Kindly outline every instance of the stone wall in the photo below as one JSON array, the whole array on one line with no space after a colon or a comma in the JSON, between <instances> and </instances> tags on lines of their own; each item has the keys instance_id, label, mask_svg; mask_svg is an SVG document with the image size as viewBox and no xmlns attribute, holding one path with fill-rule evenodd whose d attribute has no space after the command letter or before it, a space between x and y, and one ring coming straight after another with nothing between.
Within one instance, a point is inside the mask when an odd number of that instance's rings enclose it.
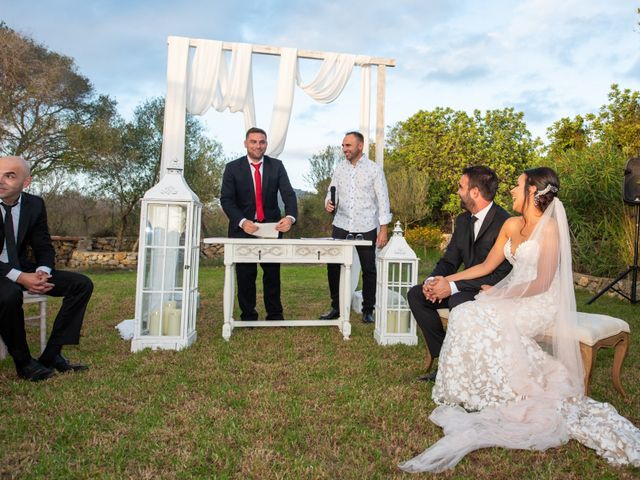
<instances>
[{"instance_id":1,"label":"stone wall","mask_svg":"<svg viewBox=\"0 0 640 480\"><path fill-rule=\"evenodd\" d=\"M138 237L123 237L122 249L116 250L117 237L96 237L91 239L91 246L90 250L94 251L109 252L124 251L129 252L137 250L137 243Z\"/></svg>"},{"instance_id":2,"label":"stone wall","mask_svg":"<svg viewBox=\"0 0 640 480\"><path fill-rule=\"evenodd\" d=\"M64 267L69 266L69 262L75 250L82 249L83 237L71 237L53 236L51 237L56 256L56 263L58 267L62 266Z\"/></svg>"},{"instance_id":3,"label":"stone wall","mask_svg":"<svg viewBox=\"0 0 640 480\"><path fill-rule=\"evenodd\" d=\"M608 286L613 279L610 278L596 277L584 274L574 272L573 276L574 278L574 285L584 289L594 294L598 293ZM615 286L627 295L630 296L631 282L631 274L627 278L617 284ZM608 290L606 295L616 297L620 299L626 299L612 290ZM640 290L637 294L637 298L640 298ZM639 291L640 286L637 285Z\"/></svg>"},{"instance_id":4,"label":"stone wall","mask_svg":"<svg viewBox=\"0 0 640 480\"><path fill-rule=\"evenodd\" d=\"M113 269L135 269L137 266L137 252L105 252L83 251L74 251L67 265L69 268L76 269L98 268Z\"/></svg>"},{"instance_id":5,"label":"stone wall","mask_svg":"<svg viewBox=\"0 0 640 480\"><path fill-rule=\"evenodd\" d=\"M201 242L200 247L201 258L206 258L210 259L223 257L224 253L224 245L220 244L205 244Z\"/></svg>"},{"instance_id":6,"label":"stone wall","mask_svg":"<svg viewBox=\"0 0 640 480\"><path fill-rule=\"evenodd\" d=\"M56 254L56 264L58 268L82 269L93 268L116 269L136 269L138 251L127 251L115 252L115 238L111 237L96 238L51 236ZM215 259L223 256L223 245L215 245L200 243L200 250L201 258ZM131 248L137 239L133 238L126 241L124 245Z\"/></svg>"}]
</instances>

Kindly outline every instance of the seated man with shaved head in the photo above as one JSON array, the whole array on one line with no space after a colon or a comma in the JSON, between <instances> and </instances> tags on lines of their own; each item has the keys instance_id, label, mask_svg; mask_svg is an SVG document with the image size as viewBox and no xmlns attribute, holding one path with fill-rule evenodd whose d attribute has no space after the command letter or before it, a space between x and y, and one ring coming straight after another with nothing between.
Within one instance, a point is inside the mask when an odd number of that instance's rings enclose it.
<instances>
[{"instance_id":1,"label":"seated man with shaved head","mask_svg":"<svg viewBox=\"0 0 640 480\"><path fill-rule=\"evenodd\" d=\"M93 290L93 284L86 276L72 272L54 270L55 253L48 229L46 210L43 199L22 191L31 183L30 169L27 162L19 156L0 157L0 252L0 335L13 359L19 377L33 381L43 380L52 376L55 370L61 372L87 370L85 365L70 363L61 353L63 345L78 344L85 311ZM64 298L54 322L46 348L37 361L31 357L25 334L23 304L23 294L25 290L31 293ZM33 254L33 259L28 254L28 246Z\"/></svg>"}]
</instances>

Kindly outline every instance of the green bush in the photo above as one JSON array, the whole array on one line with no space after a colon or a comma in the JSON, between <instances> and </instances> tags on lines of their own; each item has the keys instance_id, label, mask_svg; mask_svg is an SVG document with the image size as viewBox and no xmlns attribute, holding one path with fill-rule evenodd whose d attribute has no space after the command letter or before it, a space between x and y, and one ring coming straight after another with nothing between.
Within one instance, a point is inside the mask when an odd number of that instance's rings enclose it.
<instances>
[{"instance_id":1,"label":"green bush","mask_svg":"<svg viewBox=\"0 0 640 480\"><path fill-rule=\"evenodd\" d=\"M438 228L431 226L410 228L405 231L404 236L409 245L415 250L422 250L423 258L426 254L426 251L430 249L439 249L443 239L442 233Z\"/></svg>"},{"instance_id":2,"label":"green bush","mask_svg":"<svg viewBox=\"0 0 640 480\"><path fill-rule=\"evenodd\" d=\"M573 149L558 153L549 158L549 165L556 170L560 178L560 197L566 209L572 235L573 267L575 271L597 276L613 276L631 262L630 230L633 224L629 220L629 212L625 209L622 198L623 173L625 160L620 149L616 146L601 142L579 150Z\"/></svg>"}]
</instances>

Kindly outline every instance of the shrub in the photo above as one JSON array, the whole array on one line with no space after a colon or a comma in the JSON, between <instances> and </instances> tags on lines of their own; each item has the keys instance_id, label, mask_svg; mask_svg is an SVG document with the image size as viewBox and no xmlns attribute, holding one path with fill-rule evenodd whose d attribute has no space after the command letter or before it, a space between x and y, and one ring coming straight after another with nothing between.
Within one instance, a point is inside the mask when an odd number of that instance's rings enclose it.
<instances>
[{"instance_id":1,"label":"shrub","mask_svg":"<svg viewBox=\"0 0 640 480\"><path fill-rule=\"evenodd\" d=\"M622 200L622 190L623 174L625 160L620 149L616 146L601 142L579 150L571 149L549 158L551 167L555 168L560 178L560 197L565 206L572 236L573 268L577 271L598 276L613 276L630 263L631 257L630 240L633 236L630 230L632 226Z\"/></svg>"},{"instance_id":2,"label":"shrub","mask_svg":"<svg viewBox=\"0 0 640 480\"><path fill-rule=\"evenodd\" d=\"M421 249L424 257L426 255L426 251L430 249L439 249L443 239L443 234L438 228L431 226L421 226L423 227L408 228L404 233L405 238L410 245L414 250Z\"/></svg>"}]
</instances>

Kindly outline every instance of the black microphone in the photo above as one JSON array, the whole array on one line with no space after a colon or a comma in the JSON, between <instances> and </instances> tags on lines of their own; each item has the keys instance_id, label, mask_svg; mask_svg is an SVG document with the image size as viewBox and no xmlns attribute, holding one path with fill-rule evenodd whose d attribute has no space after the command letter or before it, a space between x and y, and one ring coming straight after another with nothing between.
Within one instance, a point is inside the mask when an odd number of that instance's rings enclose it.
<instances>
[{"instance_id":1,"label":"black microphone","mask_svg":"<svg viewBox=\"0 0 640 480\"><path fill-rule=\"evenodd\" d=\"M331 186L330 189L330 200L334 208L333 213L335 213L336 207L335 199L336 195L336 188L335 186Z\"/></svg>"}]
</instances>

